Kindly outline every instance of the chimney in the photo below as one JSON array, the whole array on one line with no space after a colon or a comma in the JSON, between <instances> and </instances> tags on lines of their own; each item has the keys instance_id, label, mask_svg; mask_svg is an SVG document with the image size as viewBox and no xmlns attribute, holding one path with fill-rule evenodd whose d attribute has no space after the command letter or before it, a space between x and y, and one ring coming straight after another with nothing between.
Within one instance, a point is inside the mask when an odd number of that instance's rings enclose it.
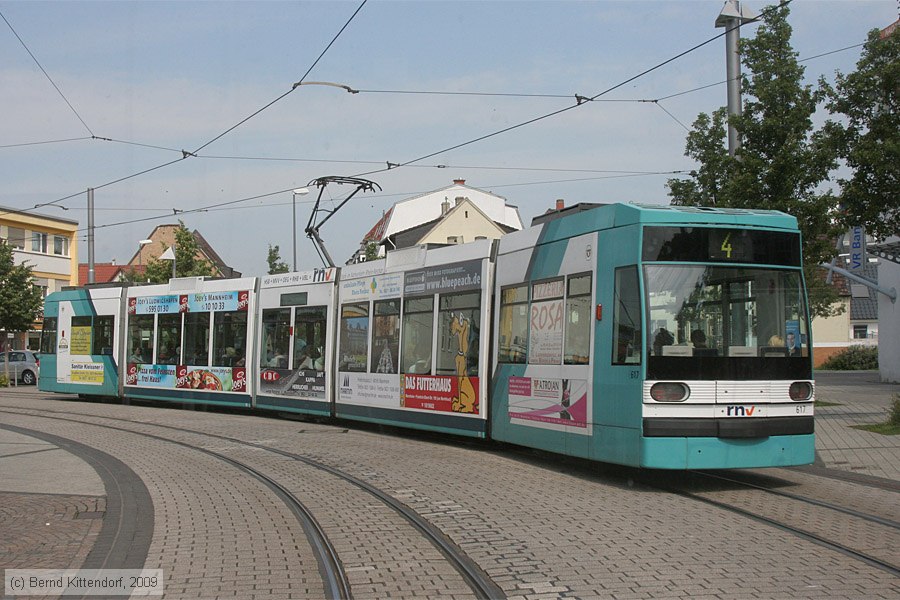
<instances>
[{"instance_id":1,"label":"chimney","mask_svg":"<svg viewBox=\"0 0 900 600\"><path fill-rule=\"evenodd\" d=\"M465 185L465 179L457 178L458 179L454 179L453 182L456 185Z\"/></svg>"},{"instance_id":2,"label":"chimney","mask_svg":"<svg viewBox=\"0 0 900 600\"><path fill-rule=\"evenodd\" d=\"M449 201L447 197L445 197L445 198L441 205L442 215L442 216L447 214L448 213L450 209L450 205Z\"/></svg>"},{"instance_id":3,"label":"chimney","mask_svg":"<svg viewBox=\"0 0 900 600\"><path fill-rule=\"evenodd\" d=\"M466 200L466 197L461 196L457 196L455 199L455 205L458 206L464 201Z\"/></svg>"},{"instance_id":4,"label":"chimney","mask_svg":"<svg viewBox=\"0 0 900 600\"><path fill-rule=\"evenodd\" d=\"M556 210L562 210L565 208L565 204L564 199L557 199L556 202Z\"/></svg>"}]
</instances>

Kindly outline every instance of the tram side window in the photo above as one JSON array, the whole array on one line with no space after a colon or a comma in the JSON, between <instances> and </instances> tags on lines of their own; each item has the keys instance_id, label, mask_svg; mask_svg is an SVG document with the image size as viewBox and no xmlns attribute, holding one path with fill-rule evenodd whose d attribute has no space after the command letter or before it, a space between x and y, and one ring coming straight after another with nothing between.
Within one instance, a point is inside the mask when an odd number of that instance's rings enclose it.
<instances>
[{"instance_id":1,"label":"tram side window","mask_svg":"<svg viewBox=\"0 0 900 600\"><path fill-rule=\"evenodd\" d=\"M340 330L340 349L341 353L339 371L366 372L368 351L369 309L367 302L357 304L347 304L342 307Z\"/></svg>"},{"instance_id":2,"label":"tram side window","mask_svg":"<svg viewBox=\"0 0 900 600\"><path fill-rule=\"evenodd\" d=\"M153 357L154 329L154 315L135 315L130 318L128 328L128 362L133 363L150 363Z\"/></svg>"},{"instance_id":3,"label":"tram side window","mask_svg":"<svg viewBox=\"0 0 900 600\"><path fill-rule=\"evenodd\" d=\"M404 305L402 329L402 343L401 358L403 373L414 374L431 374L432 364L434 297L410 298L405 300Z\"/></svg>"},{"instance_id":4,"label":"tram side window","mask_svg":"<svg viewBox=\"0 0 900 600\"><path fill-rule=\"evenodd\" d=\"M398 372L399 359L400 299L395 300L375 301L374 306L372 355L370 364L375 373L394 374Z\"/></svg>"},{"instance_id":5,"label":"tram side window","mask_svg":"<svg viewBox=\"0 0 900 600\"><path fill-rule=\"evenodd\" d=\"M99 355L112 355L113 351L114 329L114 317L110 315L98 316L94 318L93 339L93 345L92 354Z\"/></svg>"},{"instance_id":6,"label":"tram side window","mask_svg":"<svg viewBox=\"0 0 900 600\"><path fill-rule=\"evenodd\" d=\"M58 319L55 317L46 317L43 319L40 345L40 354L56 354L56 348Z\"/></svg>"},{"instance_id":7,"label":"tram side window","mask_svg":"<svg viewBox=\"0 0 900 600\"><path fill-rule=\"evenodd\" d=\"M439 349L437 373L447 375L478 376L478 368L480 332L480 292L440 295L438 324L439 328Z\"/></svg>"},{"instance_id":8,"label":"tram side window","mask_svg":"<svg viewBox=\"0 0 900 600\"><path fill-rule=\"evenodd\" d=\"M323 371L324 367L324 352L326 321L326 307L296 307L294 326L294 353L293 368L297 369Z\"/></svg>"},{"instance_id":9,"label":"tram side window","mask_svg":"<svg viewBox=\"0 0 900 600\"><path fill-rule=\"evenodd\" d=\"M212 366L232 367L245 365L246 342L247 336L247 311L221 311L213 313L213 345Z\"/></svg>"},{"instance_id":10,"label":"tram side window","mask_svg":"<svg viewBox=\"0 0 900 600\"><path fill-rule=\"evenodd\" d=\"M615 270L614 300L613 337L613 364L637 364L641 363L642 348L640 296L637 271L637 267L624 267Z\"/></svg>"},{"instance_id":11,"label":"tram side window","mask_svg":"<svg viewBox=\"0 0 900 600\"><path fill-rule=\"evenodd\" d=\"M528 285L513 286L501 289L501 298L499 332L499 346L498 361L502 363L525 363L528 337Z\"/></svg>"},{"instance_id":12,"label":"tram side window","mask_svg":"<svg viewBox=\"0 0 900 600\"><path fill-rule=\"evenodd\" d=\"M288 368L290 330L290 309L286 308L274 309L263 310L261 328L262 341L260 355L260 367Z\"/></svg>"},{"instance_id":13,"label":"tram side window","mask_svg":"<svg viewBox=\"0 0 900 600\"><path fill-rule=\"evenodd\" d=\"M185 364L192 366L209 366L210 316L210 312L192 312L185 314L184 329L184 344L183 351Z\"/></svg>"},{"instance_id":14,"label":"tram side window","mask_svg":"<svg viewBox=\"0 0 900 600\"><path fill-rule=\"evenodd\" d=\"M564 298L565 284L562 278L537 282L532 284L532 299L530 311L530 323L528 349L528 363L540 365L561 365L563 356L563 328Z\"/></svg>"},{"instance_id":15,"label":"tram side window","mask_svg":"<svg viewBox=\"0 0 900 600\"><path fill-rule=\"evenodd\" d=\"M591 274L569 277L566 305L566 315L564 353L564 364L589 364L591 321L590 317L591 289Z\"/></svg>"},{"instance_id":16,"label":"tram side window","mask_svg":"<svg viewBox=\"0 0 900 600\"><path fill-rule=\"evenodd\" d=\"M182 320L182 316L179 312L175 314L160 314L158 317L157 338L157 354L156 363L161 364L179 364L180 359Z\"/></svg>"}]
</instances>

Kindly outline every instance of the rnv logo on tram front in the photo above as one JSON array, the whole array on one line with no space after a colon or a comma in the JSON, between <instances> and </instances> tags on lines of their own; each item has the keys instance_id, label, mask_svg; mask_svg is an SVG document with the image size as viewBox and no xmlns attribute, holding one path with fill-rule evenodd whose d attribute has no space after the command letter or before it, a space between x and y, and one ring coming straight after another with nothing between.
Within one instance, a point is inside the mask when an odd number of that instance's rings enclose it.
<instances>
[{"instance_id":1,"label":"rnv logo on tram front","mask_svg":"<svg viewBox=\"0 0 900 600\"><path fill-rule=\"evenodd\" d=\"M757 408L756 406L746 406L738 405L736 406L729 406L725 407L725 417L752 417Z\"/></svg>"}]
</instances>

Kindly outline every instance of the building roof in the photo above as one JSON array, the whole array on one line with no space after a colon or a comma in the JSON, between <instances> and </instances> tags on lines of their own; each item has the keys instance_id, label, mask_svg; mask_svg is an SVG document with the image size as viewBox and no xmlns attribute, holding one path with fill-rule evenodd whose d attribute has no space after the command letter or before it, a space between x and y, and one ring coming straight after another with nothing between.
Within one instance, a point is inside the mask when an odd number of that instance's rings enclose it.
<instances>
[{"instance_id":1,"label":"building roof","mask_svg":"<svg viewBox=\"0 0 900 600\"><path fill-rule=\"evenodd\" d=\"M139 268L136 264L133 268L127 265L121 265L114 263L94 263L94 283L106 283L119 280L124 273L133 269L136 271L143 271L143 265ZM78 268L78 285L84 285L88 283L88 277L89 265L86 263L79 263Z\"/></svg>"},{"instance_id":2,"label":"building roof","mask_svg":"<svg viewBox=\"0 0 900 600\"><path fill-rule=\"evenodd\" d=\"M137 267L142 263L147 263L158 258L164 252L164 248L174 243L175 231L181 225L177 224L163 224L155 227L148 239L153 240L152 244L139 247L129 262L130 265ZM235 270L224 262L224 261L197 229L191 232L197 244L199 253L215 267L221 277L228 278L234 278L241 277L241 273Z\"/></svg>"},{"instance_id":3,"label":"building roof","mask_svg":"<svg viewBox=\"0 0 900 600\"><path fill-rule=\"evenodd\" d=\"M0 206L0 217L4 216L10 219L15 216L33 218L63 223L70 225L78 225L78 221L51 215L33 212L32 210L26 209L19 209L8 207Z\"/></svg>"},{"instance_id":4,"label":"building roof","mask_svg":"<svg viewBox=\"0 0 900 600\"><path fill-rule=\"evenodd\" d=\"M369 231L363 238L364 243L373 241L375 242L379 242L385 238L384 233L393 210L392 206L382 217Z\"/></svg>"},{"instance_id":5,"label":"building roof","mask_svg":"<svg viewBox=\"0 0 900 600\"><path fill-rule=\"evenodd\" d=\"M850 288L851 292L850 301L850 317L851 321L858 320L878 320L878 306L877 291L874 289L859 283L850 282ZM863 269L861 276L875 283L878 283L878 272L877 265L869 262Z\"/></svg>"},{"instance_id":6,"label":"building roof","mask_svg":"<svg viewBox=\"0 0 900 600\"><path fill-rule=\"evenodd\" d=\"M458 198L467 198L491 220L499 226L514 230L520 230L523 226L516 206L506 204L506 198L466 185L464 179L456 179L453 184L430 192L399 201L372 227L363 239L363 243L372 241L379 243L396 234L439 220L444 214L443 203L448 202L453 206Z\"/></svg>"}]
</instances>

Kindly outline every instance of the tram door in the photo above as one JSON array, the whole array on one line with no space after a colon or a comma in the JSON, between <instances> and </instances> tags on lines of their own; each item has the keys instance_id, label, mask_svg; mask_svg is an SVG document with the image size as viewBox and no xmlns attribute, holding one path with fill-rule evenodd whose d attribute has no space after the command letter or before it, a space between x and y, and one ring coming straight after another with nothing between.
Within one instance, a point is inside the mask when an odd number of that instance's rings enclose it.
<instances>
[{"instance_id":1,"label":"tram door","mask_svg":"<svg viewBox=\"0 0 900 600\"><path fill-rule=\"evenodd\" d=\"M333 383L328 374L332 368L334 340L334 312L336 269L321 269L312 271L269 276L262 280L260 290L260 334L257 358L259 378L256 408L331 416Z\"/></svg>"},{"instance_id":2,"label":"tram door","mask_svg":"<svg viewBox=\"0 0 900 600\"><path fill-rule=\"evenodd\" d=\"M644 363L644 316L639 265L640 249L638 242L640 231L637 225L598 232L597 281L597 295L600 313L595 324L594 369L596 380L594 391L594 439L590 458L626 464L639 464L639 446L642 418L642 386Z\"/></svg>"}]
</instances>

